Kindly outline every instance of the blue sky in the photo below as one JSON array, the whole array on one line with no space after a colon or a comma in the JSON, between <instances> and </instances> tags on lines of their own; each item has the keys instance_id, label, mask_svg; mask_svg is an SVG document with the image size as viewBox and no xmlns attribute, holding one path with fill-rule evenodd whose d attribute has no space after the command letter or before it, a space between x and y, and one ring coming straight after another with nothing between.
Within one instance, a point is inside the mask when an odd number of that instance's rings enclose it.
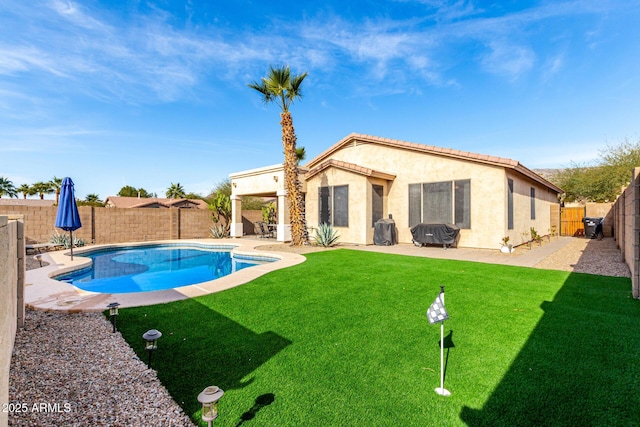
<instances>
[{"instance_id":1,"label":"blue sky","mask_svg":"<svg viewBox=\"0 0 640 427\"><path fill-rule=\"evenodd\" d=\"M103 199L129 184L163 196L170 183L179 183L188 191L205 195L230 173L282 162L278 107L262 105L259 96L246 85L265 75L270 65L288 64L294 73L309 72L303 84L303 98L291 107L299 145L307 149L308 160L353 132L517 159L529 168L554 168L592 161L606 146L640 139L640 1L513 1L487 2L431 0L361 1L188 1L0 0L0 173L18 186L70 175L79 198L95 192Z\"/></svg>"}]
</instances>

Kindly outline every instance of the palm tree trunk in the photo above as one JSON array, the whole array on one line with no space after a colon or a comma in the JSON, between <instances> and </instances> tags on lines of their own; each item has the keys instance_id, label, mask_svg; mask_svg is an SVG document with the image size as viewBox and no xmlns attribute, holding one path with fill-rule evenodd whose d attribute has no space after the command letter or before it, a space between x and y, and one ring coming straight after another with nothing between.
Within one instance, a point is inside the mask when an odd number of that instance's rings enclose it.
<instances>
[{"instance_id":1,"label":"palm tree trunk","mask_svg":"<svg viewBox=\"0 0 640 427\"><path fill-rule=\"evenodd\" d=\"M292 245L299 246L308 243L308 234L306 224L304 200L302 190L302 186L299 180L298 169L298 163L296 153L296 139L292 118L289 111L281 112L282 140L285 157L284 167L285 189L288 199L291 230Z\"/></svg>"}]
</instances>

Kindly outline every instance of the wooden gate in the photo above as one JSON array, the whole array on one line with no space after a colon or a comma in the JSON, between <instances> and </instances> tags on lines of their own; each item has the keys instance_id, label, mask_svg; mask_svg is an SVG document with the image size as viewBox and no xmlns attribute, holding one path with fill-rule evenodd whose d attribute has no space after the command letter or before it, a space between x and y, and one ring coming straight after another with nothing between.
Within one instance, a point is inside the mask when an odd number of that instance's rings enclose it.
<instances>
[{"instance_id":1,"label":"wooden gate","mask_svg":"<svg viewBox=\"0 0 640 427\"><path fill-rule=\"evenodd\" d=\"M584 236L584 227L583 220L585 213L585 207L562 207L560 213L560 236Z\"/></svg>"}]
</instances>

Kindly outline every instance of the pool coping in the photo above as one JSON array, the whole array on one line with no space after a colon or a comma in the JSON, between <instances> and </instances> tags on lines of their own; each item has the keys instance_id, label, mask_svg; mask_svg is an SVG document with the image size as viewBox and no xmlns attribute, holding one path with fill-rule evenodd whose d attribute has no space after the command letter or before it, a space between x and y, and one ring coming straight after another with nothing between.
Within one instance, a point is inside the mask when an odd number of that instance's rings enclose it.
<instances>
[{"instance_id":1,"label":"pool coping","mask_svg":"<svg viewBox=\"0 0 640 427\"><path fill-rule=\"evenodd\" d=\"M264 241L249 239L185 239L183 240L167 240L98 245L74 249L74 258L72 262L69 250L42 253L42 260L48 262L48 266L26 271L25 282L25 304L28 308L50 311L75 312L93 312L105 310L109 303L118 302L121 308L167 303L205 295L229 289L246 283L269 272L288 267L304 262L306 258L302 255L286 252L264 251L255 248L264 245ZM71 271L90 266L90 259L82 256L82 252L111 247L157 245L197 246L231 246L234 253L239 255L275 258L277 261L257 265L211 281L165 290L131 293L96 293L82 290L68 283L52 279L52 277Z\"/></svg>"}]
</instances>

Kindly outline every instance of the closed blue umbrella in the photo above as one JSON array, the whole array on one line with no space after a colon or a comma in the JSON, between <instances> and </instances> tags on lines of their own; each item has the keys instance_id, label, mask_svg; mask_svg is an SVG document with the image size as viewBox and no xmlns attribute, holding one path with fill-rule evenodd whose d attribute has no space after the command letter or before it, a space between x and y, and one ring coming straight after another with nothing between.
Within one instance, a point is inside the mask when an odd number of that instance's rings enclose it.
<instances>
[{"instance_id":1,"label":"closed blue umbrella","mask_svg":"<svg viewBox=\"0 0 640 427\"><path fill-rule=\"evenodd\" d=\"M60 193L58 209L56 218L55 227L63 229L70 232L71 260L73 260L73 241L72 232L78 229L82 226L74 194L74 184L70 177L65 177L62 182L60 189Z\"/></svg>"}]
</instances>

